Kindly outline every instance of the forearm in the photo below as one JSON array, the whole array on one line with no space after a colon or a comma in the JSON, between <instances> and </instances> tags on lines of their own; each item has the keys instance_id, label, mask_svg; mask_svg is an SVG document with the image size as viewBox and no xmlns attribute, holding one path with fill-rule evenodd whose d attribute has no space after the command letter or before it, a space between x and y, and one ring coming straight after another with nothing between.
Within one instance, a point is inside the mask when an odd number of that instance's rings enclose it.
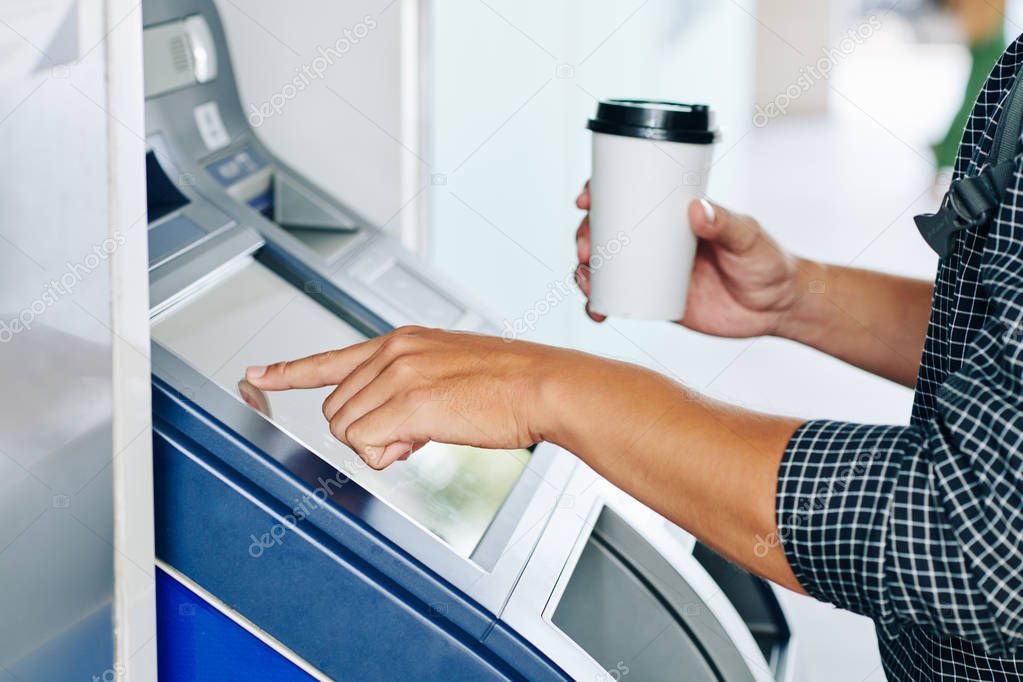
<instances>
[{"instance_id":1,"label":"forearm","mask_svg":"<svg viewBox=\"0 0 1023 682\"><path fill-rule=\"evenodd\" d=\"M930 282L841 266L825 265L803 260L799 266L799 297L779 324L778 335L800 342L868 371L909 387L915 384L930 312L932 286Z\"/></svg>"},{"instance_id":2,"label":"forearm","mask_svg":"<svg viewBox=\"0 0 1023 682\"><path fill-rule=\"evenodd\" d=\"M548 377L539 406L556 419L542 436L573 452L604 477L748 570L792 589L801 590L778 543L769 546L766 553L755 551L759 538L776 538L775 499L778 468L787 443L798 424L797 420L767 416L731 407L702 397L656 373L627 364L602 360L568 362Z\"/></svg>"}]
</instances>

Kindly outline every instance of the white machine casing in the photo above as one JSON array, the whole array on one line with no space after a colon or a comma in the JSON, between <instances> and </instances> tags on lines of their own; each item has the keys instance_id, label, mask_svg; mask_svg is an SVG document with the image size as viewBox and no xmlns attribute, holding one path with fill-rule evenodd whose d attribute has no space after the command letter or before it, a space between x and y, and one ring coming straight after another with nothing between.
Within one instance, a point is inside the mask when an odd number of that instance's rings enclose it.
<instances>
[{"instance_id":1,"label":"white machine casing","mask_svg":"<svg viewBox=\"0 0 1023 682\"><path fill-rule=\"evenodd\" d=\"M173 220L183 219L203 229L192 241L151 260L152 315L156 325L153 372L172 385L206 377L190 396L211 413L228 399L227 377L200 368L171 333L161 338L162 322L244 271L257 273L261 282L272 280L263 270L300 270L307 285L288 277L272 285L278 293L310 300L366 336L376 328L365 319L381 319L391 326L414 324L498 334L497 318L388 235L269 152L251 130L240 104L219 18L207 0L146 2L146 47L147 81L147 135L152 164L183 197L165 216L150 220L151 236ZM700 652L729 661L716 667L743 671L739 679L792 681L794 641L779 610L765 645L754 637L754 618L736 608L737 591L724 589L694 555L695 540L594 473L574 456L550 444L538 444L480 539L468 552L459 552L416 518L379 496L357 511L362 521L463 593L537 648L574 679L617 679L624 671L606 665L568 634L559 607L596 531L603 528L628 548L641 541L672 570L669 579L684 587L691 614L665 605L683 599L664 588L657 602L682 628L705 627L707 632L726 633L718 644L699 644ZM300 439L301 444L334 466L352 475L356 456ZM244 435L263 427L267 419L290 438L294 432L270 418L254 414L242 423L227 423ZM761 599L780 609L767 584L751 583ZM654 583L665 574L660 564L640 566ZM328 299L335 290L351 303L350 311ZM187 77L181 73L179 37L184 40ZM299 461L281 456L281 465L295 467ZM600 599L601 584L593 584L593 599ZM645 311L660 318L669 308ZM296 335L308 335L311 330L297 326ZM622 522L636 536L620 533ZM631 613L617 614L626 623Z\"/></svg>"}]
</instances>

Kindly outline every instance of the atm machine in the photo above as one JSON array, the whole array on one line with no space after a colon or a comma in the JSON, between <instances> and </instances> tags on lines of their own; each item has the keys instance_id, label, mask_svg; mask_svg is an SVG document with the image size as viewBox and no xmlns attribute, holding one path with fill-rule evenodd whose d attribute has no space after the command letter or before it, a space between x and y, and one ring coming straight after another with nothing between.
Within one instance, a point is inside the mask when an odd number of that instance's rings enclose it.
<instances>
[{"instance_id":1,"label":"atm machine","mask_svg":"<svg viewBox=\"0 0 1023 682\"><path fill-rule=\"evenodd\" d=\"M242 381L245 366L348 345L408 323L491 332L498 329L483 310L377 228L269 152L254 134L241 108L220 18L210 0L144 0L148 215L151 298L159 665L162 679L479 679L792 680L794 642L783 611L770 585L739 570L554 446L544 443L530 450L490 451L432 443L408 460L378 473L330 436L319 409L326 389L265 395Z\"/></svg>"}]
</instances>

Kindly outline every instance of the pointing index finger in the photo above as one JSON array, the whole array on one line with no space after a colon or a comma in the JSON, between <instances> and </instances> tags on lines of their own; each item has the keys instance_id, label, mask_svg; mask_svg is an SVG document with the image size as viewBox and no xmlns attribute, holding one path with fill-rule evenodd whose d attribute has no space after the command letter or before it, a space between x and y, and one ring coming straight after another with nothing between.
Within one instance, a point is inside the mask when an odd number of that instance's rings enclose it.
<instances>
[{"instance_id":1,"label":"pointing index finger","mask_svg":"<svg viewBox=\"0 0 1023 682\"><path fill-rule=\"evenodd\" d=\"M270 391L306 388L315 388L336 385L377 350L384 337L379 337L342 349L329 351L312 355L296 360L278 362L267 366L254 366L247 368L245 378L257 388Z\"/></svg>"}]
</instances>

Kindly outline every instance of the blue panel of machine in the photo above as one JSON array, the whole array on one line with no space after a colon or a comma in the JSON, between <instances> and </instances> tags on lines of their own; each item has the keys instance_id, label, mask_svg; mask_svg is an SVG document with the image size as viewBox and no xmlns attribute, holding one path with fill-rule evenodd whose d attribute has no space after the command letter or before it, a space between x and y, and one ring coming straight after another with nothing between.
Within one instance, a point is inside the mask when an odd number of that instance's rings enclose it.
<instances>
[{"instance_id":1,"label":"blue panel of machine","mask_svg":"<svg viewBox=\"0 0 1023 682\"><path fill-rule=\"evenodd\" d=\"M179 215L150 228L148 237L149 263L153 264L179 251L193 242L207 235L205 230L187 217Z\"/></svg>"},{"instance_id":2,"label":"blue panel of machine","mask_svg":"<svg viewBox=\"0 0 1023 682\"><path fill-rule=\"evenodd\" d=\"M249 147L246 146L231 154L207 165L207 169L222 186L229 187L267 166L267 162L257 153Z\"/></svg>"},{"instance_id":3,"label":"blue panel of machine","mask_svg":"<svg viewBox=\"0 0 1023 682\"><path fill-rule=\"evenodd\" d=\"M272 208L272 200L273 202L272 192L268 190L248 200L247 204L252 208L258 212L265 214Z\"/></svg>"},{"instance_id":4,"label":"blue panel of machine","mask_svg":"<svg viewBox=\"0 0 1023 682\"><path fill-rule=\"evenodd\" d=\"M159 568L156 572L156 585L159 680L185 682L204 680L274 680L280 682L307 682L313 678L300 668Z\"/></svg>"},{"instance_id":5,"label":"blue panel of machine","mask_svg":"<svg viewBox=\"0 0 1023 682\"><path fill-rule=\"evenodd\" d=\"M154 387L154 460L157 555L206 589L326 674L343 679L565 679L559 670L526 643L511 637L491 638L495 623L493 617L418 565L398 549L332 505L322 505L264 551L252 552L252 539L283 523L290 495L281 486L294 489L295 480L286 481L282 472L229 434L220 435L218 426L187 400L174 399L157 381Z\"/></svg>"}]
</instances>

